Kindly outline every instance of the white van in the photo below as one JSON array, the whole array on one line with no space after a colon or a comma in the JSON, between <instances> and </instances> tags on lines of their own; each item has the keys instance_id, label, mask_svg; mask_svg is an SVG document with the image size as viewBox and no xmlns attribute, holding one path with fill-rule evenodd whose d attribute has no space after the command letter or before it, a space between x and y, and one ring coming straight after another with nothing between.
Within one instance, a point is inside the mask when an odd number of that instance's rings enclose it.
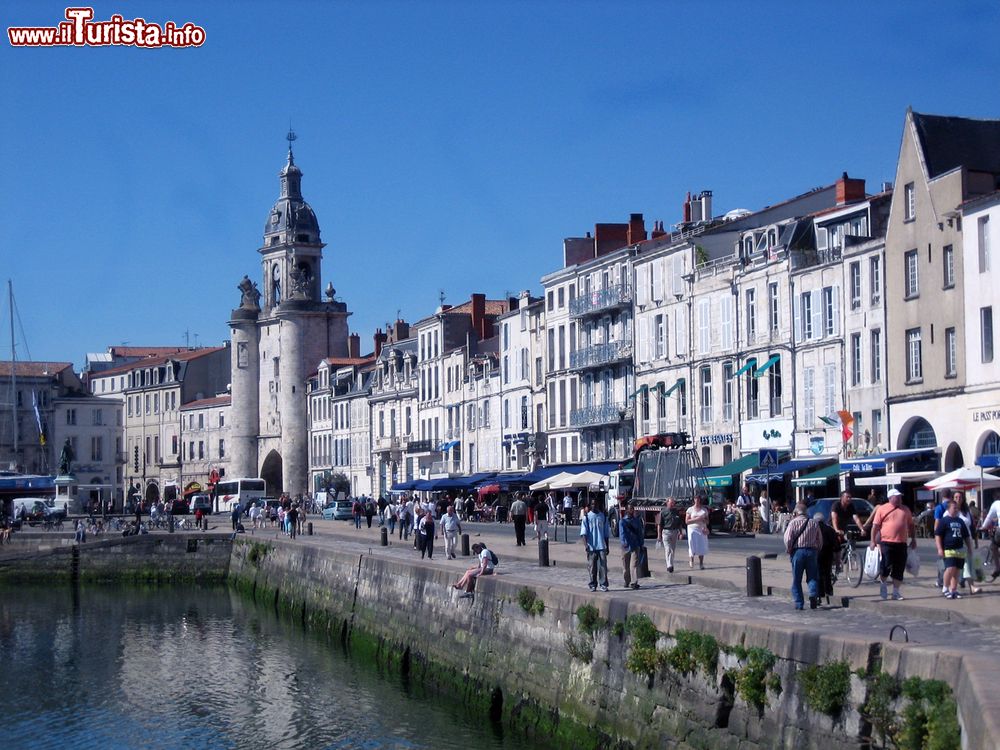
<instances>
[{"instance_id":1,"label":"white van","mask_svg":"<svg viewBox=\"0 0 1000 750\"><path fill-rule=\"evenodd\" d=\"M620 507L628 504L631 498L634 481L634 470L620 470L609 471L609 480L606 500L608 517L614 536L618 536L618 523L620 519Z\"/></svg>"},{"instance_id":2,"label":"white van","mask_svg":"<svg viewBox=\"0 0 1000 750\"><path fill-rule=\"evenodd\" d=\"M67 516L65 504L57 508L52 498L24 497L12 500L12 512L15 519L22 518L27 522L35 523L50 519L63 519Z\"/></svg>"}]
</instances>

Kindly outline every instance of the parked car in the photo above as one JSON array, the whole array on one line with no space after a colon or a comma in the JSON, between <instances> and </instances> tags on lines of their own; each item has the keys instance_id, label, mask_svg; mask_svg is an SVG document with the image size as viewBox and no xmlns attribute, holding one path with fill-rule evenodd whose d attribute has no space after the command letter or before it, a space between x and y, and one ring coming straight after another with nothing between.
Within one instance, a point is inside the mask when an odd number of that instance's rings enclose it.
<instances>
[{"instance_id":1,"label":"parked car","mask_svg":"<svg viewBox=\"0 0 1000 750\"><path fill-rule=\"evenodd\" d=\"M193 513L201 510L203 514L211 514L213 506L211 496L207 494L198 493L191 496L191 512Z\"/></svg>"},{"instance_id":2,"label":"parked car","mask_svg":"<svg viewBox=\"0 0 1000 750\"><path fill-rule=\"evenodd\" d=\"M839 502L839 498L822 498L816 499L807 506L809 518L818 512L822 512L827 521L832 523L831 518L831 513L834 503ZM862 521L866 525L869 518L874 513L875 509L873 505L867 500L862 498L852 497L851 499L854 512ZM863 529L858 529L852 521L848 526L848 530L855 530L861 536L868 536Z\"/></svg>"},{"instance_id":3,"label":"parked car","mask_svg":"<svg viewBox=\"0 0 1000 750\"><path fill-rule=\"evenodd\" d=\"M352 501L348 500L335 500L324 507L322 511L323 518L327 520L349 520L353 518L352 509Z\"/></svg>"},{"instance_id":4,"label":"parked car","mask_svg":"<svg viewBox=\"0 0 1000 750\"><path fill-rule=\"evenodd\" d=\"M175 515L184 515L190 513L190 507L189 500L185 498L179 497L173 500L172 510L171 512Z\"/></svg>"},{"instance_id":5,"label":"parked car","mask_svg":"<svg viewBox=\"0 0 1000 750\"><path fill-rule=\"evenodd\" d=\"M65 520L66 516L65 506L58 507L48 504L53 501L39 498L28 497L24 498L17 498L12 501L12 510L15 518L21 518L23 508L23 519L29 525L33 525L47 521Z\"/></svg>"}]
</instances>

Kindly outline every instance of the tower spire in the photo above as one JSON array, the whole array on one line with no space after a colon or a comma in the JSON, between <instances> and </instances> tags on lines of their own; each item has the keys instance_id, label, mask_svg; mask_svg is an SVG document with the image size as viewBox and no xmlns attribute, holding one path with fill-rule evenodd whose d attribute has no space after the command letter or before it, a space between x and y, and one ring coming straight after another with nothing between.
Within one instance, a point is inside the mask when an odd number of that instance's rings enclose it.
<instances>
[{"instance_id":1,"label":"tower spire","mask_svg":"<svg viewBox=\"0 0 1000 750\"><path fill-rule=\"evenodd\" d=\"M286 139L288 142L288 165L294 165L294 160L292 144L298 138L291 126L291 121L290 123L288 132L286 135Z\"/></svg>"}]
</instances>

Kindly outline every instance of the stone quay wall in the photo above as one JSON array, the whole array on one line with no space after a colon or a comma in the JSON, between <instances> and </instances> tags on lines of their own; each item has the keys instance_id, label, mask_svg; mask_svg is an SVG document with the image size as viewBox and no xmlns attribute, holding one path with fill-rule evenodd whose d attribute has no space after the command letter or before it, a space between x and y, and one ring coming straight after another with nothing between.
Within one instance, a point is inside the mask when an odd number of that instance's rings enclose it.
<instances>
[{"instance_id":1,"label":"stone quay wall","mask_svg":"<svg viewBox=\"0 0 1000 750\"><path fill-rule=\"evenodd\" d=\"M530 736L551 740L554 747L593 748L713 748L738 750L866 748L888 720L874 715L879 702L898 718L903 698L877 692L875 675L942 680L952 686L964 748L997 747L989 703L989 675L969 669L962 655L891 642L824 636L762 620L721 620L676 606L648 606L611 594L596 595L532 583L531 591L544 606L525 611L525 582L502 575L480 579L475 597L464 597L449 587L453 573L434 566L356 552L241 539L233 547L229 579L241 591L315 629L324 630L356 654L368 655L384 669L394 670ZM847 663L849 685L843 710L823 713L808 706L801 676L804 667ZM640 629L630 625L645 613L654 627L654 649L642 651ZM671 659L656 658L645 672L632 661L672 653ZM598 622L582 622L578 608L590 606ZM705 638L688 653L683 647L693 633Z\"/></svg>"},{"instance_id":2,"label":"stone quay wall","mask_svg":"<svg viewBox=\"0 0 1000 750\"><path fill-rule=\"evenodd\" d=\"M179 534L152 534L126 537L106 535L78 545L67 539L28 540L0 548L0 582L11 583L93 582L154 583L184 582L217 583L226 581L233 544L229 534Z\"/></svg>"}]
</instances>

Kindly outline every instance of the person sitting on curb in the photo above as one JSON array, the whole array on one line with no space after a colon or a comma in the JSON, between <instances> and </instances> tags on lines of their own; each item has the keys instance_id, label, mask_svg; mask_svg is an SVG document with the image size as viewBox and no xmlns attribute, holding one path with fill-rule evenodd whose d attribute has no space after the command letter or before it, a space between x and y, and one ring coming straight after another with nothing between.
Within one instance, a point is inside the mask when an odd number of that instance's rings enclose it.
<instances>
[{"instance_id":1,"label":"person sitting on curb","mask_svg":"<svg viewBox=\"0 0 1000 750\"><path fill-rule=\"evenodd\" d=\"M475 587L475 583L477 578L484 575L492 575L494 572L494 567L493 556L490 550L482 543L477 543L472 546L472 551L479 559L479 565L468 569L465 573L452 587L456 589L463 590L467 593L472 593Z\"/></svg>"}]
</instances>

